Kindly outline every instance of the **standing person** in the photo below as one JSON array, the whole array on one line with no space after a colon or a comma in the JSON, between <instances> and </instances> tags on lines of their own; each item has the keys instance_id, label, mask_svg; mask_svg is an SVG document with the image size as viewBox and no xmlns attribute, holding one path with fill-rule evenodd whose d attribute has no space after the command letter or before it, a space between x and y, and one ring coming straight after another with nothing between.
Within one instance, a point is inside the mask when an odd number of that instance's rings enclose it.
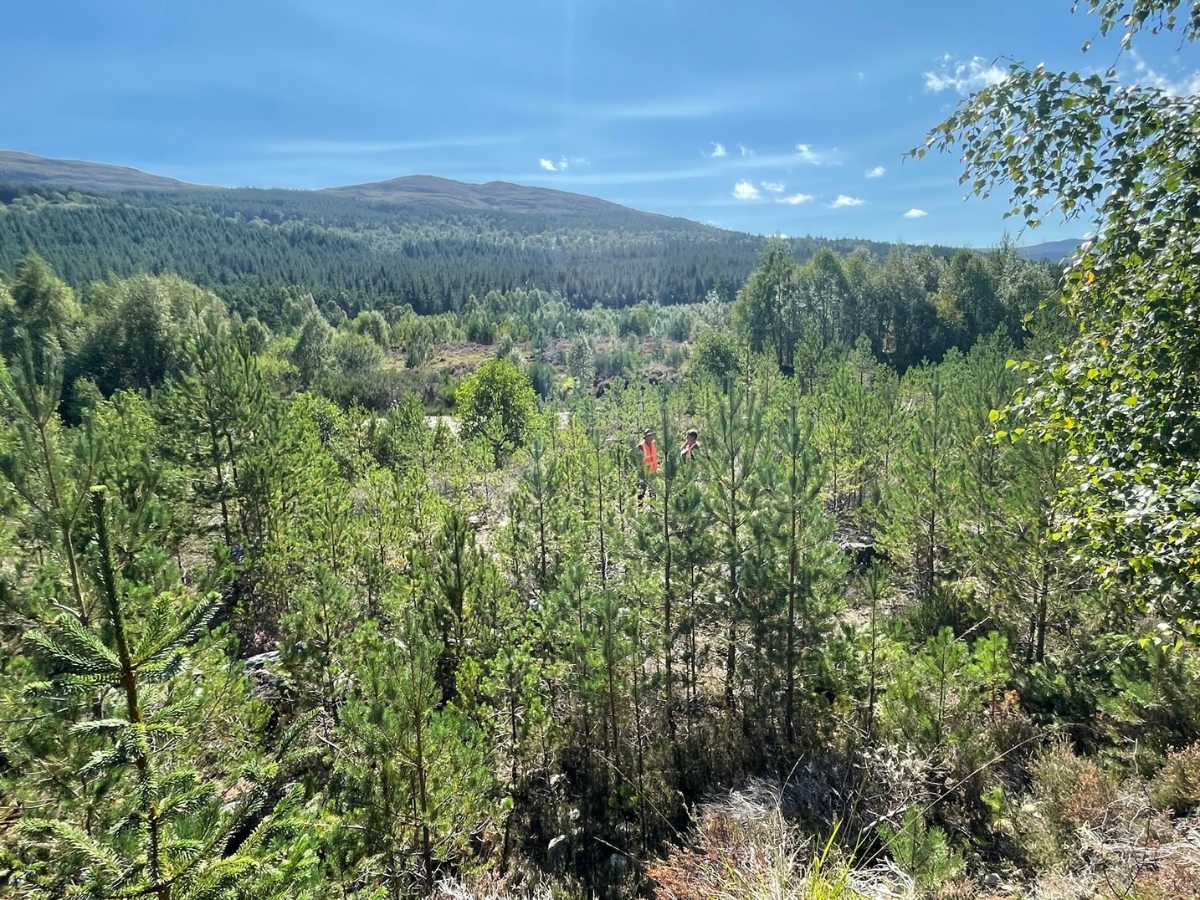
<instances>
[{"instance_id":1,"label":"standing person","mask_svg":"<svg viewBox=\"0 0 1200 900\"><path fill-rule=\"evenodd\" d=\"M680 450L681 462L688 463L694 461L695 453L701 446L698 439L698 430L694 428L687 430L685 441Z\"/></svg>"},{"instance_id":2,"label":"standing person","mask_svg":"<svg viewBox=\"0 0 1200 900\"><path fill-rule=\"evenodd\" d=\"M658 472L658 452L653 430L647 429L643 432L642 440L636 447L641 452L640 475L638 485L638 509L642 508L645 497L649 490L649 477Z\"/></svg>"}]
</instances>

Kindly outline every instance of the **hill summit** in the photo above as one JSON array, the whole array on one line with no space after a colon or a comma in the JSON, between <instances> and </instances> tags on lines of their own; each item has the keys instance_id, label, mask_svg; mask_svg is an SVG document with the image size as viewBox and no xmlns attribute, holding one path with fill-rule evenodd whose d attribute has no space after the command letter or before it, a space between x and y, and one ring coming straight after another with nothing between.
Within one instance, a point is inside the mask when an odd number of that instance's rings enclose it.
<instances>
[{"instance_id":1,"label":"hill summit","mask_svg":"<svg viewBox=\"0 0 1200 900\"><path fill-rule=\"evenodd\" d=\"M691 221L642 212L594 197L552 189L495 181L482 184L467 183L429 175L407 175L379 182L330 187L316 191L288 190L288 194L327 195L356 200L383 207L418 206L518 214L588 216L634 215L652 217L664 224L669 222L676 227L702 227ZM14 151L0 151L0 182L41 185L102 192L151 192L173 194L188 192L226 193L247 190L193 184L127 167L86 161L51 159Z\"/></svg>"}]
</instances>

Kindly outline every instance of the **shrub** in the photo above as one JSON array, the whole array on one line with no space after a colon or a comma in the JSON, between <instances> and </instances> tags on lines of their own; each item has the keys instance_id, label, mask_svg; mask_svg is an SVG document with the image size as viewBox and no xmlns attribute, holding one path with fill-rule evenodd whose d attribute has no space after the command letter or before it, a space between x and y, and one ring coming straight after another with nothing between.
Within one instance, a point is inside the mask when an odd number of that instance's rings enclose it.
<instances>
[{"instance_id":1,"label":"shrub","mask_svg":"<svg viewBox=\"0 0 1200 900\"><path fill-rule=\"evenodd\" d=\"M528 376L539 397L544 400L551 399L554 393L557 373L554 367L548 363L534 362L528 368Z\"/></svg>"},{"instance_id":2,"label":"shrub","mask_svg":"<svg viewBox=\"0 0 1200 900\"><path fill-rule=\"evenodd\" d=\"M1067 743L1060 741L1043 750L1033 764L1033 796L1044 819L1062 835L1070 835L1084 828L1097 826L1103 821L1108 810L1117 801L1118 785L1116 779L1091 760L1078 757Z\"/></svg>"},{"instance_id":3,"label":"shrub","mask_svg":"<svg viewBox=\"0 0 1200 900\"><path fill-rule=\"evenodd\" d=\"M383 359L383 351L379 345L368 336L341 331L336 333L331 343L330 351L337 371L348 377L361 377L368 378L379 370Z\"/></svg>"},{"instance_id":4,"label":"shrub","mask_svg":"<svg viewBox=\"0 0 1200 900\"><path fill-rule=\"evenodd\" d=\"M928 886L934 886L959 874L963 867L963 862L950 848L946 835L940 828L928 826L923 813L917 806L911 806L905 812L903 823L896 827L886 824L880 826L879 832L889 853L901 869L919 883Z\"/></svg>"},{"instance_id":5,"label":"shrub","mask_svg":"<svg viewBox=\"0 0 1200 900\"><path fill-rule=\"evenodd\" d=\"M351 325L355 333L369 338L382 348L386 348L389 343L389 331L386 320L379 312L372 310L360 312Z\"/></svg>"},{"instance_id":6,"label":"shrub","mask_svg":"<svg viewBox=\"0 0 1200 900\"><path fill-rule=\"evenodd\" d=\"M610 352L597 355L595 359L595 376L600 379L605 379L632 374L635 368L635 359L633 354L627 350L617 349Z\"/></svg>"},{"instance_id":7,"label":"shrub","mask_svg":"<svg viewBox=\"0 0 1200 900\"><path fill-rule=\"evenodd\" d=\"M456 404L465 439L484 436L492 447L498 466L506 455L524 443L533 417L536 411L536 395L529 378L512 363L506 360L495 359L486 363L460 385L456 394Z\"/></svg>"},{"instance_id":8,"label":"shrub","mask_svg":"<svg viewBox=\"0 0 1200 900\"><path fill-rule=\"evenodd\" d=\"M1170 753L1162 770L1149 782L1148 791L1152 805L1161 810L1170 810L1179 815L1185 815L1200 806L1200 742L1184 749Z\"/></svg>"},{"instance_id":9,"label":"shrub","mask_svg":"<svg viewBox=\"0 0 1200 900\"><path fill-rule=\"evenodd\" d=\"M738 356L731 338L728 334L714 329L706 329L700 335L691 356L692 365L700 371L705 372L720 380L727 378L738 370L739 366Z\"/></svg>"}]
</instances>

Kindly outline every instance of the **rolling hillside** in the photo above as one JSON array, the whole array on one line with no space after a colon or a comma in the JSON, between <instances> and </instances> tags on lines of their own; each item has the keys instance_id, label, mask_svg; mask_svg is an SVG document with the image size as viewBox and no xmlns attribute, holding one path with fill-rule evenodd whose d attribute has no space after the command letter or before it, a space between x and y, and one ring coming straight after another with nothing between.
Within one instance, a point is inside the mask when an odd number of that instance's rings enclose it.
<instances>
[{"instance_id":1,"label":"rolling hillside","mask_svg":"<svg viewBox=\"0 0 1200 900\"><path fill-rule=\"evenodd\" d=\"M714 289L729 297L754 268L763 238L649 213L579 194L498 182L478 185L421 175L315 191L195 186L126 168L0 152L0 269L9 269L30 251L42 255L75 287L112 275L172 271L219 292L236 309L270 319L284 289L311 292L322 306L339 306L352 315L360 309L408 305L424 314L458 307L490 291L532 288L558 292L577 306L694 302ZM791 243L802 262L824 246L844 256L860 246L881 257L888 244L850 239L796 238Z\"/></svg>"}]
</instances>

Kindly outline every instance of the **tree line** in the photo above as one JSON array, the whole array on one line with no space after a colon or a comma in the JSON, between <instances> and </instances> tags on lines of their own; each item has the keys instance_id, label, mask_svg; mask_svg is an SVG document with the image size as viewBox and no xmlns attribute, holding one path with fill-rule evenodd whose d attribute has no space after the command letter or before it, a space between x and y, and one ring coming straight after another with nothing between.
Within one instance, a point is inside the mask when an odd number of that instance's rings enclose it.
<instances>
[{"instance_id":1,"label":"tree line","mask_svg":"<svg viewBox=\"0 0 1200 900\"><path fill-rule=\"evenodd\" d=\"M538 289L558 292L575 306L624 306L644 302L666 305L702 300L711 289L729 293L754 267L761 238L629 211L581 216L502 213L368 203L319 192L232 190L107 195L27 185L0 185L0 267L10 267L30 252L40 253L76 289L105 277L174 272L206 288L218 290L235 311L270 322L280 288L295 287L353 316L363 309L407 305L422 314L459 310L472 295L481 296L491 290ZM791 242L801 258L826 245L846 254L859 245L886 253L886 244L804 238Z\"/></svg>"}]
</instances>

